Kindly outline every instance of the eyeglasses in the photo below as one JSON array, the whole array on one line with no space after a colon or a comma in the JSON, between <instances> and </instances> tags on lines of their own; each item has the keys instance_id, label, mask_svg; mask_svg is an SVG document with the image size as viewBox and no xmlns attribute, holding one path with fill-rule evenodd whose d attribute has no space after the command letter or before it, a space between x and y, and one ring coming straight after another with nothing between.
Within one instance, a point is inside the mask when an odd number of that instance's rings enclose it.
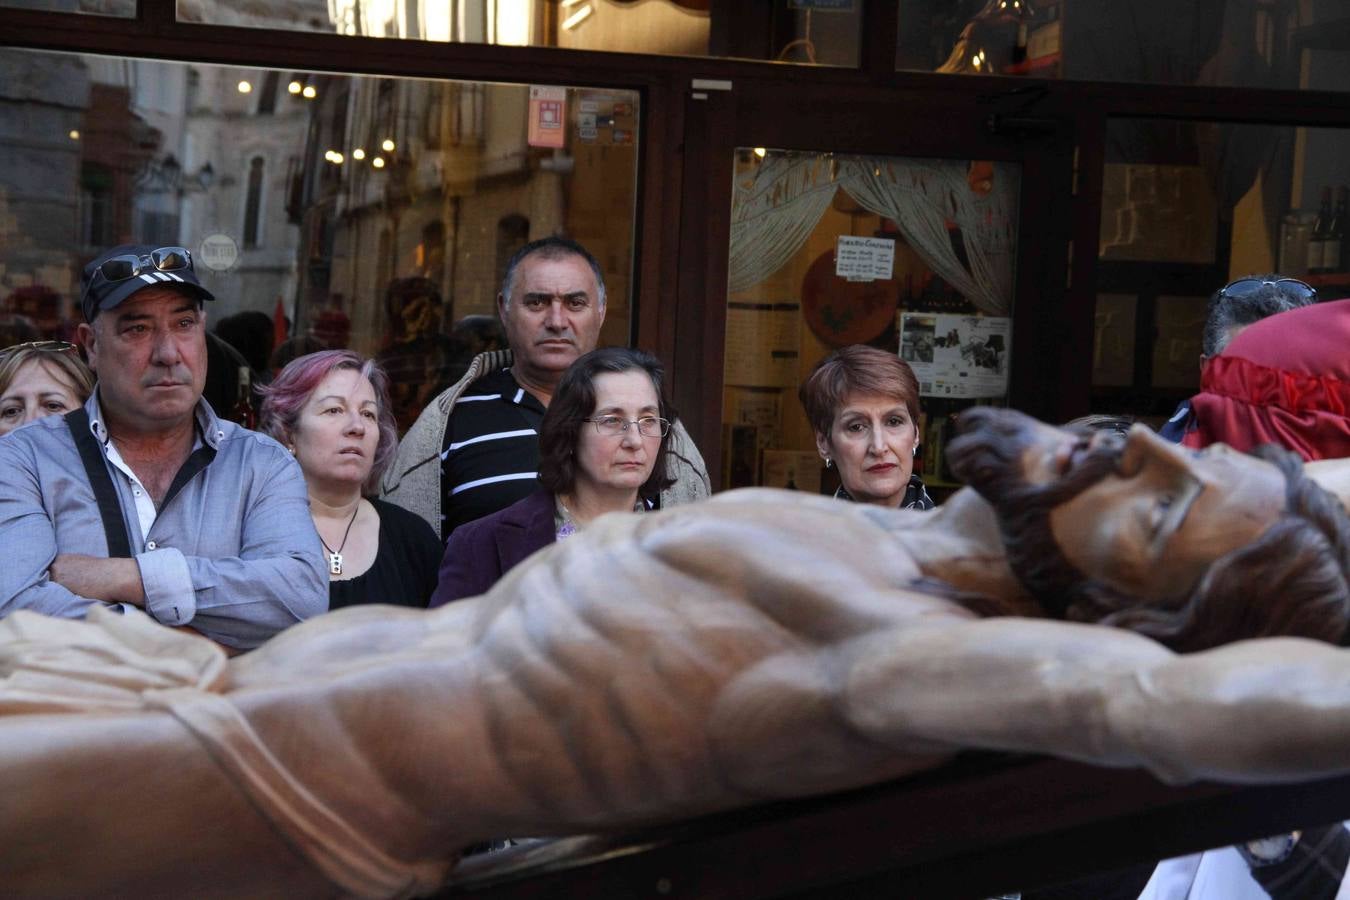
<instances>
[{"instance_id":1,"label":"eyeglasses","mask_svg":"<svg viewBox=\"0 0 1350 900\"><path fill-rule=\"evenodd\" d=\"M0 356L26 350L31 350L60 353L65 352L78 352L77 345L64 341L56 340L46 340L42 341L27 342L0 348Z\"/></svg>"},{"instance_id":2,"label":"eyeglasses","mask_svg":"<svg viewBox=\"0 0 1350 900\"><path fill-rule=\"evenodd\" d=\"M126 280L153 271L170 272L177 270L193 270L193 265L190 251L183 247L171 246L158 248L144 255L128 254L111 257L100 264L97 270L109 282Z\"/></svg>"},{"instance_id":3,"label":"eyeglasses","mask_svg":"<svg viewBox=\"0 0 1350 900\"><path fill-rule=\"evenodd\" d=\"M665 437L669 431L671 423L667 419L649 416L633 420L627 420L617 416L590 417L583 420L594 424L597 432L604 436L618 436L627 432L630 426L635 425L639 434L646 437Z\"/></svg>"},{"instance_id":4,"label":"eyeglasses","mask_svg":"<svg viewBox=\"0 0 1350 900\"><path fill-rule=\"evenodd\" d=\"M1219 291L1219 296L1240 297L1253 295L1266 286L1273 286L1307 302L1316 302L1317 292L1313 287L1302 281L1294 278L1279 278L1270 280L1253 277L1247 277L1233 281Z\"/></svg>"}]
</instances>

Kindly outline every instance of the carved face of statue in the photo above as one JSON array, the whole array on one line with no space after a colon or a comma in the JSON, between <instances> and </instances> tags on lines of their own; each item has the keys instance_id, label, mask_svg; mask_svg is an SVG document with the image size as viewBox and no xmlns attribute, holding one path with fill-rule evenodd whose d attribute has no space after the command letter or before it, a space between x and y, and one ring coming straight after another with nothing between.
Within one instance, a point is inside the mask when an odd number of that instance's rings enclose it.
<instances>
[{"instance_id":1,"label":"carved face of statue","mask_svg":"<svg viewBox=\"0 0 1350 900\"><path fill-rule=\"evenodd\" d=\"M1126 437L1117 471L1050 512L1050 524L1057 543L1070 563L1130 595L1166 597L1187 593L1214 560L1255 540L1278 519L1285 507L1285 480L1276 467L1218 444L1196 454L1167 442L1142 425L1135 425Z\"/></svg>"},{"instance_id":2,"label":"carved face of statue","mask_svg":"<svg viewBox=\"0 0 1350 900\"><path fill-rule=\"evenodd\" d=\"M1047 426L1017 412L987 410L974 417L980 425L967 432L951 458L956 471L979 488L1005 518L1005 534L1012 532L1007 517L1042 507L1052 543L1078 572L1133 597L1171 598L1189 594L1211 562L1257 539L1279 518L1286 506L1284 477L1274 465L1218 445L1196 453L1168 443L1140 425L1123 437L1107 432L1084 434Z\"/></svg>"}]
</instances>

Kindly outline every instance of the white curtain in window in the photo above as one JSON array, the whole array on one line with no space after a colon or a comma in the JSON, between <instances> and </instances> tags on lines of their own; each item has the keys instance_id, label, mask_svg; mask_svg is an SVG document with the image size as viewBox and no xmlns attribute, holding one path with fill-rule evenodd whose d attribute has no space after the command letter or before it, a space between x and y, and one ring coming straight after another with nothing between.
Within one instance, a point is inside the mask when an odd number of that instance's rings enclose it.
<instances>
[{"instance_id":1,"label":"white curtain in window","mask_svg":"<svg viewBox=\"0 0 1350 900\"><path fill-rule=\"evenodd\" d=\"M968 165L954 160L772 154L751 173L734 184L729 261L729 287L732 292L750 288L781 268L804 245L840 186L869 211L895 221L903 237L929 268L985 314L1009 316L1014 292L1014 255L1019 173L1014 164L994 163L988 191L974 191L968 178ZM957 227L969 266L963 263L953 246L949 222Z\"/></svg>"},{"instance_id":2,"label":"white curtain in window","mask_svg":"<svg viewBox=\"0 0 1350 900\"><path fill-rule=\"evenodd\" d=\"M837 188L834 178L835 165L832 158L824 155L792 156L775 154L766 157L751 175L737 178L734 184L729 251L729 290L733 292L750 288L778 270L801 248L830 204Z\"/></svg>"},{"instance_id":3,"label":"white curtain in window","mask_svg":"<svg viewBox=\"0 0 1350 900\"><path fill-rule=\"evenodd\" d=\"M1010 314L1013 294L1014 243L1018 180L1017 166L994 162L990 189L986 194L973 190L967 177L967 166L956 161L867 157L840 160L838 178L840 185L863 206L875 213L894 220L908 243L930 269L986 314L1005 316ZM964 266L952 245L948 221L958 226L970 268Z\"/></svg>"}]
</instances>

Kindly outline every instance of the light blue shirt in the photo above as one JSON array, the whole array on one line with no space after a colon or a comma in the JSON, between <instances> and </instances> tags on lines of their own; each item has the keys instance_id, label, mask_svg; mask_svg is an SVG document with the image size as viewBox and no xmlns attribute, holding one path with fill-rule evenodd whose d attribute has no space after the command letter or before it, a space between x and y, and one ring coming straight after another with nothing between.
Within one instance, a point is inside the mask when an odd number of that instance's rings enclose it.
<instances>
[{"instance_id":1,"label":"light blue shirt","mask_svg":"<svg viewBox=\"0 0 1350 900\"><path fill-rule=\"evenodd\" d=\"M303 475L296 461L273 439L218 419L204 400L196 408L197 444L215 455L156 511L136 477L121 461L103 426L97 391L84 405L117 493L127 534L141 574L147 613L166 625L189 625L222 644L239 649L254 648L282 629L328 609L328 583L319 539L312 522ZM107 537L92 488L64 416L47 416L0 438L0 617L21 608L59 617L81 618L93 602L50 580L49 569L58 553L108 556Z\"/></svg>"}]
</instances>

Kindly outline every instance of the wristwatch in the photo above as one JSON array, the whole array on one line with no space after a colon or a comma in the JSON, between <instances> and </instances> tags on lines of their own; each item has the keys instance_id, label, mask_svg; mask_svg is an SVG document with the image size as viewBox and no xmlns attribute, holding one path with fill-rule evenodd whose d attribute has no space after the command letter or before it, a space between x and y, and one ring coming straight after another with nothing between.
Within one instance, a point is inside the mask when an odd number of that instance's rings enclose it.
<instances>
[{"instance_id":1,"label":"wristwatch","mask_svg":"<svg viewBox=\"0 0 1350 900\"><path fill-rule=\"evenodd\" d=\"M1301 831L1296 830L1290 833L1281 834L1240 843L1234 846L1250 867L1254 869L1278 864L1285 861L1291 854L1301 837Z\"/></svg>"}]
</instances>

